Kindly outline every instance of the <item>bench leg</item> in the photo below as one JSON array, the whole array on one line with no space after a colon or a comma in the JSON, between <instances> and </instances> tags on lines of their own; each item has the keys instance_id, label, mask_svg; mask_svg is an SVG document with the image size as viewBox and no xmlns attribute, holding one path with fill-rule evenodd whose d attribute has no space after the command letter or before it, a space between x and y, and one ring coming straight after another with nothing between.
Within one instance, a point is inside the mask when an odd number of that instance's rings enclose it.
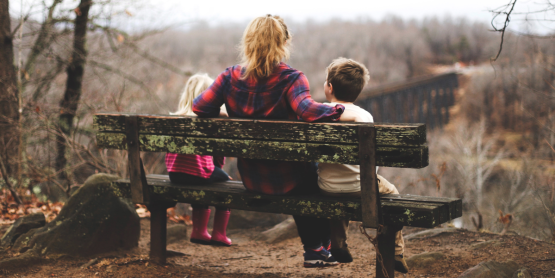
<instances>
[{"instance_id":1,"label":"bench leg","mask_svg":"<svg viewBox=\"0 0 555 278\"><path fill-rule=\"evenodd\" d=\"M176 204L160 203L153 203L147 206L151 214L151 222L150 245L150 259L154 262L161 264L166 264L166 248L167 226L167 218L166 214L167 208L174 206Z\"/></svg>"},{"instance_id":2,"label":"bench leg","mask_svg":"<svg viewBox=\"0 0 555 278\"><path fill-rule=\"evenodd\" d=\"M402 227L389 226L385 226L382 231L378 236L378 248L382 258L383 262L383 266L389 278L394 278L394 267L395 259L394 261L395 251L395 242L396 232L402 229ZM379 261L378 256L376 256L376 277L380 278L384 278L386 277L383 272L381 263Z\"/></svg>"}]
</instances>

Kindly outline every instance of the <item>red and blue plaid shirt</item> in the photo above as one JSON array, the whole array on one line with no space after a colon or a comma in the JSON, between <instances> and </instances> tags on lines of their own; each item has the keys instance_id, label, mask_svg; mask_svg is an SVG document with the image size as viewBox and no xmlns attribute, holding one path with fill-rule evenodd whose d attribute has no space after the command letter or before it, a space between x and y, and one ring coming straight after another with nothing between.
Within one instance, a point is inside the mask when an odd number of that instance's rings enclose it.
<instances>
[{"instance_id":1,"label":"red and blue plaid shirt","mask_svg":"<svg viewBox=\"0 0 555 278\"><path fill-rule=\"evenodd\" d=\"M212 85L194 100L193 110L199 117L217 117L220 111L220 107L225 104L229 117L264 119L300 119L308 122L321 121L337 121L345 109L341 104L333 107L315 102L310 95L308 80L303 73L290 67L284 63L280 63L268 78L258 80L254 78L240 79L245 69L239 65L228 68L218 76ZM274 195L286 194L299 186L317 186L314 163L243 159L239 158L238 163L238 168L245 187L250 191Z\"/></svg>"}]
</instances>

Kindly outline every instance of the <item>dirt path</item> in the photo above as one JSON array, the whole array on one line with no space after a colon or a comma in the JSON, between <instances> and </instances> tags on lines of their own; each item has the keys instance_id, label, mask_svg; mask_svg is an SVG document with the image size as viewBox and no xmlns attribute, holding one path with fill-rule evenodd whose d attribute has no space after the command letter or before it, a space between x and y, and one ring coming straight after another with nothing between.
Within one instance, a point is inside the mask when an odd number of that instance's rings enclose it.
<instances>
[{"instance_id":1,"label":"dirt path","mask_svg":"<svg viewBox=\"0 0 555 278\"><path fill-rule=\"evenodd\" d=\"M353 263L322 269L306 269L302 267L302 248L298 238L288 240L278 244L270 245L252 239L261 230L232 230L228 233L234 242L233 247L220 247L196 245L184 240L170 245L168 249L176 250L187 254L187 256L169 258L166 267L148 262L148 220L142 220L142 234L139 247L133 250L104 255L97 258L64 258L51 260L22 269L0 272L5 277L185 277L189 278L196 277L366 277L374 275L375 267L374 249L367 240L356 230L356 223L351 223L349 244L355 260ZM513 260L530 270L535 277L555 277L555 245L519 236L503 236L465 231L443 234L435 237L407 241L406 255L410 256L424 252L443 252L447 258L438 261L431 266L424 269L412 269L408 275L397 274L397 277L456 277L465 270L483 261L492 260L502 261ZM500 245L475 251L470 246L475 243L483 242L497 239ZM91 260L96 260L90 267L80 268ZM405 234L416 233L417 229L406 229ZM15 254L7 253L0 257L5 258Z\"/></svg>"}]
</instances>

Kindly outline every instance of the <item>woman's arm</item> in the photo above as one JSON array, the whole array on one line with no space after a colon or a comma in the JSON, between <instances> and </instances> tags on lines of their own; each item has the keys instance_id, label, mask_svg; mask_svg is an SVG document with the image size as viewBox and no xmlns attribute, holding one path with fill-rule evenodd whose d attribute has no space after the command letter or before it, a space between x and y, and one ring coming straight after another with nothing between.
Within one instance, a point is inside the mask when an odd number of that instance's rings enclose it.
<instances>
[{"instance_id":1,"label":"woman's arm","mask_svg":"<svg viewBox=\"0 0 555 278\"><path fill-rule=\"evenodd\" d=\"M298 116L301 119L308 122L321 121L338 121L346 108L342 105L337 105L334 107L315 102L310 95L308 79L301 73L288 90L287 95L288 100L292 108Z\"/></svg>"},{"instance_id":2,"label":"woman's arm","mask_svg":"<svg viewBox=\"0 0 555 278\"><path fill-rule=\"evenodd\" d=\"M211 86L207 89L204 92L194 99L193 104L193 112L200 117L217 117L222 114L220 112L220 108L224 103L224 92L229 85L228 78L229 73L229 69L227 69L219 75Z\"/></svg>"}]
</instances>

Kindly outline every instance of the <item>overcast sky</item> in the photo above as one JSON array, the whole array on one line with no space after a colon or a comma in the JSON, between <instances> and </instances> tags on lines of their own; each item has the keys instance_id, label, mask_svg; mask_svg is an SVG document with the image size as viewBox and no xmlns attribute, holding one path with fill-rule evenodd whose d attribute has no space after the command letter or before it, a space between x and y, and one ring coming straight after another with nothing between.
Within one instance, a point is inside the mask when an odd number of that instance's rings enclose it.
<instances>
[{"instance_id":1,"label":"overcast sky","mask_svg":"<svg viewBox=\"0 0 555 278\"><path fill-rule=\"evenodd\" d=\"M310 0L281 0L277 1L257 0L202 0L198 1L176 0L144 0L140 1L120 0L115 2L125 6L134 16L121 22L126 25L133 26L145 24L150 25L173 25L183 23L184 28L191 22L202 20L212 24L219 24L225 22L235 22L240 23L247 22L254 17L270 13L279 15L288 19L300 22L308 20L325 21L335 17L345 20L354 20L360 18L369 18L375 20L380 20L389 15L393 15L408 19L419 19L432 16L444 17L448 15L454 17L465 17L472 20L488 23L493 19L490 10L508 4L510 0L363 0L340 0L330 1L322 0L318 1ZM515 14L538 10L547 0L518 0L510 26L514 29L524 30L523 15ZM13 16L18 16L21 5L28 6L43 0L10 0L10 9ZM551 21L549 26L544 23L536 23L534 27L529 27L544 33L555 24ZM64 1L68 9L78 5L78 1ZM546 14L537 14L535 18L543 18ZM499 23L503 22L504 18L499 16ZM546 15L554 18L555 14ZM53 0L44 0L48 3ZM39 15L34 17L43 17Z\"/></svg>"}]
</instances>

